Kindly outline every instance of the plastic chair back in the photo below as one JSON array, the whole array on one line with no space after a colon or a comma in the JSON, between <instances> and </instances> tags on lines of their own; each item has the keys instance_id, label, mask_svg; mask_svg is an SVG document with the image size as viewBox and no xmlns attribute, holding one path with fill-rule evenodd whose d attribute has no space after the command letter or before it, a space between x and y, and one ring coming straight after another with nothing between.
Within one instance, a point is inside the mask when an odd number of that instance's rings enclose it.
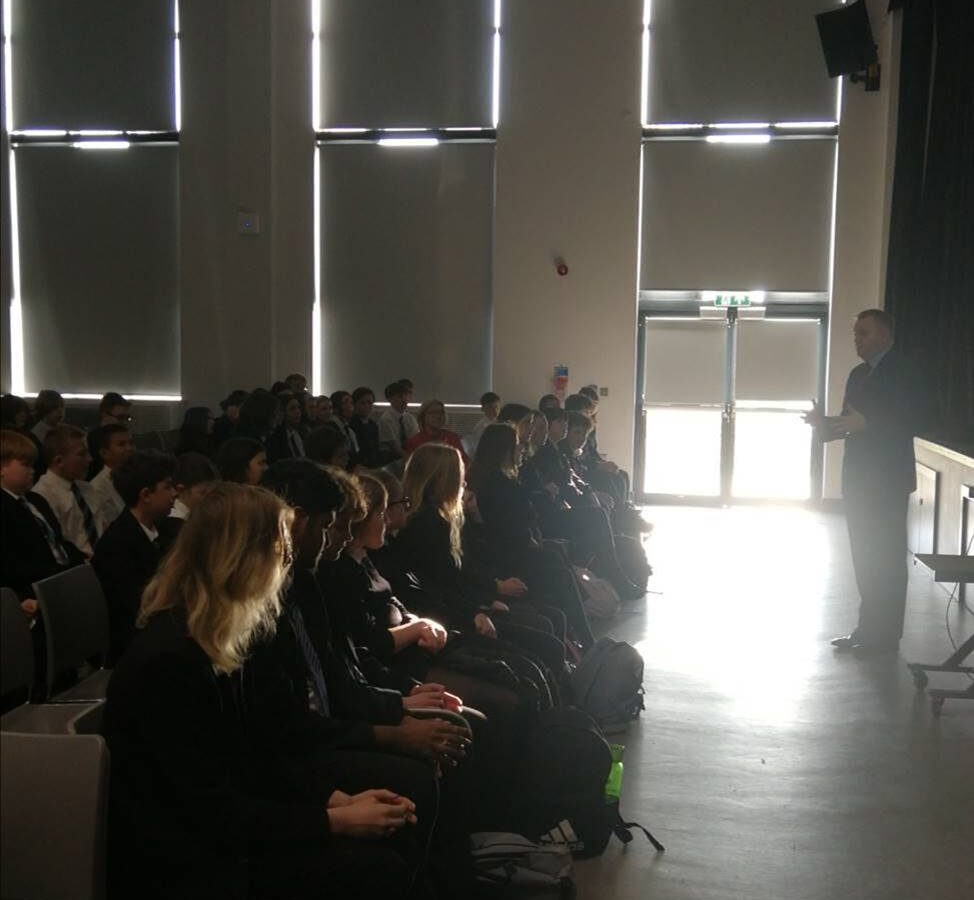
<instances>
[{"instance_id":1,"label":"plastic chair back","mask_svg":"<svg viewBox=\"0 0 974 900\"><path fill-rule=\"evenodd\" d=\"M20 607L19 597L11 588L1 588L0 593L0 695L6 696L16 691L26 691L24 701L28 699L34 680L34 653L29 624Z\"/></svg>"},{"instance_id":2,"label":"plastic chair back","mask_svg":"<svg viewBox=\"0 0 974 900\"><path fill-rule=\"evenodd\" d=\"M0 735L0 800L4 812L0 820L0 842L3 864L0 868L0 896L25 900L52 900L69 897L79 900L103 900L105 893L107 795L109 770L107 745L102 737L95 735L48 735L5 732Z\"/></svg>"}]
</instances>

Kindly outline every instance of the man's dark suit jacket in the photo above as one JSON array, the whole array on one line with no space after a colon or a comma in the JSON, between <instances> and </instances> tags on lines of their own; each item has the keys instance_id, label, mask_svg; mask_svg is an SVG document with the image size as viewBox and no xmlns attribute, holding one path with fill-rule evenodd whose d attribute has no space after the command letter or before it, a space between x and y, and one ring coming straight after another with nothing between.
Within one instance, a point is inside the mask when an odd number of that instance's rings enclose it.
<instances>
[{"instance_id":1,"label":"man's dark suit jacket","mask_svg":"<svg viewBox=\"0 0 974 900\"><path fill-rule=\"evenodd\" d=\"M71 543L63 538L59 522L45 499L31 491L26 498L45 518L64 548L68 558L68 564L64 567L56 561L42 529L32 513L21 505L5 491L0 491L0 579L0 585L12 588L22 600L34 596L33 583L85 562L85 556Z\"/></svg>"},{"instance_id":2,"label":"man's dark suit jacket","mask_svg":"<svg viewBox=\"0 0 974 900\"><path fill-rule=\"evenodd\" d=\"M865 362L853 369L848 378L843 403L843 416L855 409L866 418L867 429L846 437L842 478L843 494L880 491L909 493L916 489L916 475L913 437L924 417L924 400L916 375L894 346L886 353L873 371Z\"/></svg>"},{"instance_id":3,"label":"man's dark suit jacket","mask_svg":"<svg viewBox=\"0 0 974 900\"><path fill-rule=\"evenodd\" d=\"M131 511L126 509L106 530L95 546L91 561L104 590L108 606L111 638L110 661L116 661L135 635L135 624L144 588L155 573L162 558L174 541L183 520L168 518L159 523L160 547L154 546Z\"/></svg>"}]
</instances>

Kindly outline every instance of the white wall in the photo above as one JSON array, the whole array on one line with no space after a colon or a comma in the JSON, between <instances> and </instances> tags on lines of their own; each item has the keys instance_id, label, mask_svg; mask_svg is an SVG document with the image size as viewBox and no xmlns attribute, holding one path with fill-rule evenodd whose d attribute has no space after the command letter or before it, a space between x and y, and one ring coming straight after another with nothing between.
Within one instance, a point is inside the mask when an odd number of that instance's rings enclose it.
<instances>
[{"instance_id":1,"label":"white wall","mask_svg":"<svg viewBox=\"0 0 974 900\"><path fill-rule=\"evenodd\" d=\"M900 13L886 14L887 0L869 0L868 7L882 69L880 91L871 93L843 78L842 116L839 132L835 246L829 338L829 356L827 382L827 409L836 413L841 405L845 381L850 370L859 362L852 341L852 322L859 310L884 306L886 254L895 139L895 107L898 83ZM835 498L841 495L842 442L827 444L824 497Z\"/></svg>"},{"instance_id":2,"label":"white wall","mask_svg":"<svg viewBox=\"0 0 974 900\"><path fill-rule=\"evenodd\" d=\"M554 365L568 365L571 390L593 381L610 389L600 406L600 446L619 462L631 468L633 439L635 376L637 231L640 137L639 94L642 3L637 0L516 0L505 4L502 37L501 123L498 130L494 251L493 385L503 398L531 403L550 390ZM553 259L562 255L569 267L569 275L558 277Z\"/></svg>"}]
</instances>

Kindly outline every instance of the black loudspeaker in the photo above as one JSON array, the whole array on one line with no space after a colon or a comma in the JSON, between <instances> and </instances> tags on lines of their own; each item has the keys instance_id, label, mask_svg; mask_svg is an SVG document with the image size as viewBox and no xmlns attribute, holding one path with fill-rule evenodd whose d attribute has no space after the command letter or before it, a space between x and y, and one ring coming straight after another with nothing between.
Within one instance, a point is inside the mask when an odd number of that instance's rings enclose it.
<instances>
[{"instance_id":1,"label":"black loudspeaker","mask_svg":"<svg viewBox=\"0 0 974 900\"><path fill-rule=\"evenodd\" d=\"M834 77L862 72L879 61L864 0L856 0L856 2L816 15L816 21L829 76Z\"/></svg>"}]
</instances>

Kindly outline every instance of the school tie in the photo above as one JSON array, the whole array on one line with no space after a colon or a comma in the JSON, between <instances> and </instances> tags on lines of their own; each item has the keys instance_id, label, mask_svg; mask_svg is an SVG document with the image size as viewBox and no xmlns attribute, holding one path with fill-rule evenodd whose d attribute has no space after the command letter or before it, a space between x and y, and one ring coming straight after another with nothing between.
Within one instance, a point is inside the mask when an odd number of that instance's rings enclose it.
<instances>
[{"instance_id":1,"label":"school tie","mask_svg":"<svg viewBox=\"0 0 974 900\"><path fill-rule=\"evenodd\" d=\"M289 437L290 441L291 453L293 458L302 458L303 454L298 445L296 434L292 431Z\"/></svg>"},{"instance_id":2,"label":"school tie","mask_svg":"<svg viewBox=\"0 0 974 900\"><path fill-rule=\"evenodd\" d=\"M98 534L94 522L94 516L83 496L80 488L76 482L71 482L71 491L82 513L83 519L83 527L87 538L92 549L98 540Z\"/></svg>"},{"instance_id":3,"label":"school tie","mask_svg":"<svg viewBox=\"0 0 974 900\"><path fill-rule=\"evenodd\" d=\"M69 560L66 551L57 538L56 534L43 515L35 515L25 498L21 497L18 502L24 510L31 516L41 529L52 553L58 564L63 566L68 564Z\"/></svg>"},{"instance_id":4,"label":"school tie","mask_svg":"<svg viewBox=\"0 0 974 900\"><path fill-rule=\"evenodd\" d=\"M293 630L310 674L311 686L316 699L319 712L326 717L330 715L330 707L327 687L318 655L307 632L302 614L298 606L293 603L288 603L286 608Z\"/></svg>"}]
</instances>

